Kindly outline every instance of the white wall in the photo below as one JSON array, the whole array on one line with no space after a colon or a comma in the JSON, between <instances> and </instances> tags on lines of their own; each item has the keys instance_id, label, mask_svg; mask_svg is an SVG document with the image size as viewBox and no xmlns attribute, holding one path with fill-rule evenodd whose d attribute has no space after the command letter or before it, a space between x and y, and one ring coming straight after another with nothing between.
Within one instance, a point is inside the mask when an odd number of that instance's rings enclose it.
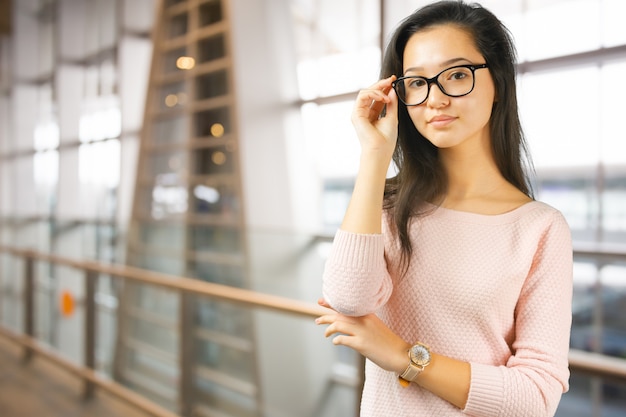
<instances>
[{"instance_id":1,"label":"white wall","mask_svg":"<svg viewBox=\"0 0 626 417\"><path fill-rule=\"evenodd\" d=\"M254 290L303 299L313 304L320 295L322 263L303 231L316 229L319 224L319 192L316 179L305 151L298 106L292 105L297 96L295 59L289 2L285 0L236 0L231 2L233 29L235 84L238 106L238 123L246 221L248 229L251 281ZM256 352L258 356L264 409L268 416L290 416L312 415L332 378L332 365L337 351L323 336L323 329L315 326L312 319L290 318L260 311L256 316Z\"/></svg>"},{"instance_id":2,"label":"white wall","mask_svg":"<svg viewBox=\"0 0 626 417\"><path fill-rule=\"evenodd\" d=\"M297 90L294 41L290 23L291 19L289 2L285 0L266 0L254 1L236 0L231 3L231 11L233 18L233 45L235 68L235 86L238 103L238 119L246 221L251 229L314 230L319 224L319 193L315 177L301 145L295 137L301 129L299 109L292 104L297 97Z\"/></svg>"}]
</instances>

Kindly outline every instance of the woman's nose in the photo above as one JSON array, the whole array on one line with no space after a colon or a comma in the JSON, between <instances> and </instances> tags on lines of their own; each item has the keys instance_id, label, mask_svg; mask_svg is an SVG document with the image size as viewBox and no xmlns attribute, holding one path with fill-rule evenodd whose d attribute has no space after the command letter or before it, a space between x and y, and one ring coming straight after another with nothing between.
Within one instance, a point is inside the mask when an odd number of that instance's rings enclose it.
<instances>
[{"instance_id":1,"label":"woman's nose","mask_svg":"<svg viewBox=\"0 0 626 417\"><path fill-rule=\"evenodd\" d=\"M427 102L429 106L434 107L439 107L443 105L447 105L449 102L449 98L442 90L440 86L436 83L432 83L429 87Z\"/></svg>"}]
</instances>

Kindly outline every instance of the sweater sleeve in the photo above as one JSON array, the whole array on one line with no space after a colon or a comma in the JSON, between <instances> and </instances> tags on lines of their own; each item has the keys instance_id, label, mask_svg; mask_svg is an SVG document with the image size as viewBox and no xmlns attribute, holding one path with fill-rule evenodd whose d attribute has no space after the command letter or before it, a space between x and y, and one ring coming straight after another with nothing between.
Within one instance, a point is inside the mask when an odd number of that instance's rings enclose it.
<instances>
[{"instance_id":1,"label":"sweater sleeve","mask_svg":"<svg viewBox=\"0 0 626 417\"><path fill-rule=\"evenodd\" d=\"M324 298L334 309L343 314L354 316L360 316L372 313L387 302L392 291L392 285L390 276L388 272L384 255L384 242L382 234L358 234L340 230L336 233L331 251L324 270L322 290Z\"/></svg>"},{"instance_id":2,"label":"sweater sleeve","mask_svg":"<svg viewBox=\"0 0 626 417\"><path fill-rule=\"evenodd\" d=\"M537 244L534 259L521 291L515 312L515 337L512 347L512 355L504 366L498 367L475 363L471 363L471 382L469 396L464 412L469 415L479 417L550 417L554 415L562 394L568 390L568 358L571 321L573 258L570 230L565 220L559 212L555 211Z\"/></svg>"}]
</instances>

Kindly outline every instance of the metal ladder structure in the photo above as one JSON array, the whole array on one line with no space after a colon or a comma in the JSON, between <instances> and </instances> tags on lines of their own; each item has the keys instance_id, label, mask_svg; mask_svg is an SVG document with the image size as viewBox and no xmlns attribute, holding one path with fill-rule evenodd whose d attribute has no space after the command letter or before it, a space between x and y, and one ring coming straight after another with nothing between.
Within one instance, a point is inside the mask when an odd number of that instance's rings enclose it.
<instances>
[{"instance_id":1,"label":"metal ladder structure","mask_svg":"<svg viewBox=\"0 0 626 417\"><path fill-rule=\"evenodd\" d=\"M162 0L158 8L153 38L154 47L140 148L132 220L128 236L127 265L242 288L249 288L249 279L238 147L232 51L230 33L231 23L227 0ZM114 370L115 378L143 395L184 416L259 416L262 408L255 345L254 313L248 309L197 297L131 284L118 289L120 304Z\"/></svg>"}]
</instances>

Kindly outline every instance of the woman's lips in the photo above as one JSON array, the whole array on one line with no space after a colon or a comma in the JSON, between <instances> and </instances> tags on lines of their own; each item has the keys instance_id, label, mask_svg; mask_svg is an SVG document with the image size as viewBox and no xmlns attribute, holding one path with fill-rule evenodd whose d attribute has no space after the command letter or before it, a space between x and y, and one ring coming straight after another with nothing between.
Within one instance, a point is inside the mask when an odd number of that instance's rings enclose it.
<instances>
[{"instance_id":1,"label":"woman's lips","mask_svg":"<svg viewBox=\"0 0 626 417\"><path fill-rule=\"evenodd\" d=\"M454 122L457 118L452 116L446 115L437 115L439 116L435 116L428 120L428 124L434 127L441 128L441 127L445 127Z\"/></svg>"}]
</instances>

